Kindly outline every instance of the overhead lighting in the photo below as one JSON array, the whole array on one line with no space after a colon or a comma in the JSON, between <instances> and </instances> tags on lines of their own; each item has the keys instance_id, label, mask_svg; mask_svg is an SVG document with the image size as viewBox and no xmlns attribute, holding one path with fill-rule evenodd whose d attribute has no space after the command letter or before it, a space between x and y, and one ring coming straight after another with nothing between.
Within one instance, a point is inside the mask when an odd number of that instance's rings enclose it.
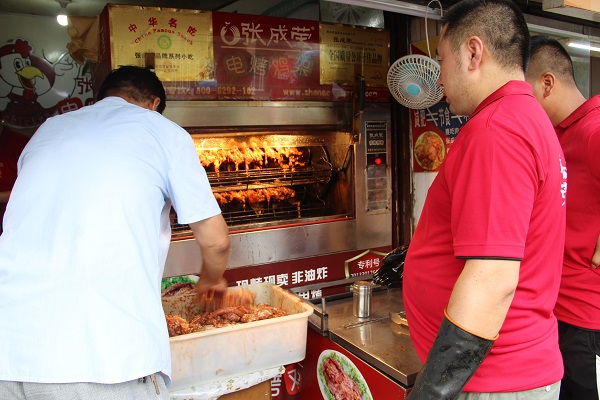
<instances>
[{"instance_id":1,"label":"overhead lighting","mask_svg":"<svg viewBox=\"0 0 600 400\"><path fill-rule=\"evenodd\" d=\"M66 14L60 13L62 14L57 15L57 22L62 26L67 26L68 24L68 17Z\"/></svg>"},{"instance_id":2,"label":"overhead lighting","mask_svg":"<svg viewBox=\"0 0 600 400\"><path fill-rule=\"evenodd\" d=\"M422 17L428 16L426 17L436 20L441 18L441 13L440 9L436 9L426 6L410 3L405 1L389 0L324 0L332 2L365 7L380 10L393 12L415 16Z\"/></svg>"},{"instance_id":3,"label":"overhead lighting","mask_svg":"<svg viewBox=\"0 0 600 400\"><path fill-rule=\"evenodd\" d=\"M569 41L567 46L571 47L585 50L590 51L600 52L600 45L596 45L588 43Z\"/></svg>"},{"instance_id":4,"label":"overhead lighting","mask_svg":"<svg viewBox=\"0 0 600 400\"><path fill-rule=\"evenodd\" d=\"M71 0L57 0L58 4L59 3L61 8L59 13L57 16L57 22L62 26L67 26L68 24L68 18L66 10L67 5L71 3Z\"/></svg>"}]
</instances>

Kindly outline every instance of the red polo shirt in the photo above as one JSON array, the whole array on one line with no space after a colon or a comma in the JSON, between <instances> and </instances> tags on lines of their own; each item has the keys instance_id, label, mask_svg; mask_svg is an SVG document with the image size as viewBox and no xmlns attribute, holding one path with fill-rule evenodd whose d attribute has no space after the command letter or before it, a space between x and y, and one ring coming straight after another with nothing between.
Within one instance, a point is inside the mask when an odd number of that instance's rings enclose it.
<instances>
[{"instance_id":1,"label":"red polo shirt","mask_svg":"<svg viewBox=\"0 0 600 400\"><path fill-rule=\"evenodd\" d=\"M413 343L420 358L424 362L436 336L454 285L467 259L493 258L521 260L519 283L512 304L492 350L463 390L469 392L504 392L528 390L559 381L564 373L558 344L557 321L552 311L558 294L565 232L565 202L566 176L564 157L552 125L544 111L533 96L531 86L524 81L511 81L492 94L480 104L459 134L429 190L426 201L406 258L404 274L403 293Z\"/></svg>"},{"instance_id":2,"label":"red polo shirt","mask_svg":"<svg viewBox=\"0 0 600 400\"><path fill-rule=\"evenodd\" d=\"M556 131L565 155L568 167L568 191L566 235L563 274L555 313L558 319L566 323L587 329L600 330L600 269L591 269L591 260L600 232L600 94L587 101L556 127Z\"/></svg>"}]
</instances>

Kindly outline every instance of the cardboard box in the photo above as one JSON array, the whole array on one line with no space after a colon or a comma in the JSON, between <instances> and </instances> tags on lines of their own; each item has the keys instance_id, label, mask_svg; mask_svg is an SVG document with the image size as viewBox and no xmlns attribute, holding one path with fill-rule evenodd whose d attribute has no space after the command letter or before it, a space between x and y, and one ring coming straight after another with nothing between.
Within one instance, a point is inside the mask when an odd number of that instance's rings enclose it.
<instances>
[{"instance_id":1,"label":"cardboard box","mask_svg":"<svg viewBox=\"0 0 600 400\"><path fill-rule=\"evenodd\" d=\"M271 382L272 381L268 380L259 384L243 390L236 392L224 395L219 397L219 400L263 400L272 399L271 390Z\"/></svg>"}]
</instances>

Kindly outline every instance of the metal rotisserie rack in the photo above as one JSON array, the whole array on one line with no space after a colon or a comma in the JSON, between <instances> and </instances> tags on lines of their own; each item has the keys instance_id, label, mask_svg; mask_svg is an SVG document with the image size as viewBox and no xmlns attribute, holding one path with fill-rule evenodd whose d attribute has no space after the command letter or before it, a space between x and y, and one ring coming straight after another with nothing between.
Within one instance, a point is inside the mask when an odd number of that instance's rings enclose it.
<instances>
[{"instance_id":1,"label":"metal rotisserie rack","mask_svg":"<svg viewBox=\"0 0 600 400\"><path fill-rule=\"evenodd\" d=\"M312 125L294 126L210 127L206 128L186 127L194 142L202 165L205 169L214 195L230 228L239 231L330 219L349 218L353 215L353 152L354 139L351 133L330 125ZM176 213L172 209L171 214L172 235L174 239L190 237L191 232L187 225L178 224Z\"/></svg>"}]
</instances>

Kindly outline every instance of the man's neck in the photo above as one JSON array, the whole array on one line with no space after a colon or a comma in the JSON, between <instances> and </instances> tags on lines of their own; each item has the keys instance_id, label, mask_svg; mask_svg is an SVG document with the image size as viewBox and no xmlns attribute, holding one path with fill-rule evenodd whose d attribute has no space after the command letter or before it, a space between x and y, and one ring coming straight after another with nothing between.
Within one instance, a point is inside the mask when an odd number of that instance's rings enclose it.
<instances>
[{"instance_id":1,"label":"man's neck","mask_svg":"<svg viewBox=\"0 0 600 400\"><path fill-rule=\"evenodd\" d=\"M565 89L562 94L556 98L557 104L556 111L550 117L553 125L556 126L563 122L566 119L582 105L585 103L586 99L576 87L570 87Z\"/></svg>"}]
</instances>

